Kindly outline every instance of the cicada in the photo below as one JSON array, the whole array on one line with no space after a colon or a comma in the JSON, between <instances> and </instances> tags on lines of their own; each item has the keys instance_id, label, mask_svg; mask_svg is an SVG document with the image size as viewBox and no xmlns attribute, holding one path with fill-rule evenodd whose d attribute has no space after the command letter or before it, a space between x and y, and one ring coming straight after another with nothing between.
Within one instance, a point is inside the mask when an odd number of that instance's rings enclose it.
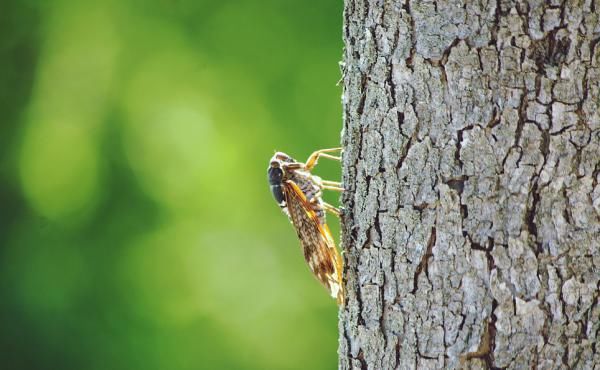
<instances>
[{"instance_id":1,"label":"cicada","mask_svg":"<svg viewBox=\"0 0 600 370\"><path fill-rule=\"evenodd\" d=\"M340 157L327 153L340 152L342 148L333 148L316 151L303 163L295 160L285 153L278 152L271 158L268 170L268 179L273 196L283 212L287 215L295 229L302 246L304 257L313 274L337 301L341 305L344 301L344 292L342 280L342 260L336 248L334 240L326 221L326 212L330 212L339 217L339 210L323 201L322 196L322 190L343 191L341 183L323 180L311 173L320 158L327 158L340 161Z\"/></svg>"}]
</instances>

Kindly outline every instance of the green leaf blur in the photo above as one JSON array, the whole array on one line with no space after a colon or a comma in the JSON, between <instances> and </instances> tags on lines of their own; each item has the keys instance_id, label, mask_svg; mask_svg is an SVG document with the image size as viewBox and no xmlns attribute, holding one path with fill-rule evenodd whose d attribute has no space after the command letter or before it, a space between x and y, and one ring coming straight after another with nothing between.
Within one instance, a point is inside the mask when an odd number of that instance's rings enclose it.
<instances>
[{"instance_id":1,"label":"green leaf blur","mask_svg":"<svg viewBox=\"0 0 600 370\"><path fill-rule=\"evenodd\" d=\"M342 1L111 0L103 2L4 0L0 6L0 318L0 367L4 369L152 370L215 369L332 369L337 365L337 307L306 268L294 230L272 199L265 179L268 160L276 149L303 160L315 149L339 146L341 112L338 62L341 56ZM317 171L323 178L340 178L339 164L322 162ZM336 194L326 198L336 204ZM337 221L329 219L336 231Z\"/></svg>"}]
</instances>

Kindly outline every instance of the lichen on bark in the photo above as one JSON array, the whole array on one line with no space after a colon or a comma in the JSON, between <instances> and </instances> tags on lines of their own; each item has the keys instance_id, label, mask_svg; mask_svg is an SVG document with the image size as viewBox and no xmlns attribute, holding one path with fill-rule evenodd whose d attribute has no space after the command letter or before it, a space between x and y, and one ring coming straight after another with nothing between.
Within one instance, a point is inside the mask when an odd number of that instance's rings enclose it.
<instances>
[{"instance_id":1,"label":"lichen on bark","mask_svg":"<svg viewBox=\"0 0 600 370\"><path fill-rule=\"evenodd\" d=\"M600 365L600 295L600 7L593 1L452 1L438 2L375 0L346 0L344 14L344 80L343 180L345 188L342 242L344 250L347 303L340 313L340 369L417 369L459 368L554 369L565 368L590 369Z\"/></svg>"}]
</instances>

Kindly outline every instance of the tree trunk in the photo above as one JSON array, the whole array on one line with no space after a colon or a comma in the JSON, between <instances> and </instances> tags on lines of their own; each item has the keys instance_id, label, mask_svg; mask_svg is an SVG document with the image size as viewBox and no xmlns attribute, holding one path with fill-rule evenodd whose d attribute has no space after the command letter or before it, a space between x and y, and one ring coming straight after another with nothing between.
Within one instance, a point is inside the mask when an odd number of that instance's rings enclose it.
<instances>
[{"instance_id":1,"label":"tree trunk","mask_svg":"<svg viewBox=\"0 0 600 370\"><path fill-rule=\"evenodd\" d=\"M347 302L340 315L340 369L437 369L441 368L588 369L600 367L600 251L600 46L600 5L592 1L468 1L440 2L377 0L345 0L345 16L343 171L343 237Z\"/></svg>"}]
</instances>

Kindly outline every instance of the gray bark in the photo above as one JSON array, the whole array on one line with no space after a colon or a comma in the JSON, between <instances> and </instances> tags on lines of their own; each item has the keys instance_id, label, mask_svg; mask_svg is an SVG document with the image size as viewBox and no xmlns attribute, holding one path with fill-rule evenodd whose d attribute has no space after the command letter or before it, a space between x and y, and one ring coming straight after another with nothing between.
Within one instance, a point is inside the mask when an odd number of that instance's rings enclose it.
<instances>
[{"instance_id":1,"label":"gray bark","mask_svg":"<svg viewBox=\"0 0 600 370\"><path fill-rule=\"evenodd\" d=\"M342 223L347 303L340 313L340 369L437 369L441 368L582 369L600 368L599 332L600 328L600 123L600 5L592 1L441 1L345 0L344 113L343 149L344 214Z\"/></svg>"}]
</instances>

